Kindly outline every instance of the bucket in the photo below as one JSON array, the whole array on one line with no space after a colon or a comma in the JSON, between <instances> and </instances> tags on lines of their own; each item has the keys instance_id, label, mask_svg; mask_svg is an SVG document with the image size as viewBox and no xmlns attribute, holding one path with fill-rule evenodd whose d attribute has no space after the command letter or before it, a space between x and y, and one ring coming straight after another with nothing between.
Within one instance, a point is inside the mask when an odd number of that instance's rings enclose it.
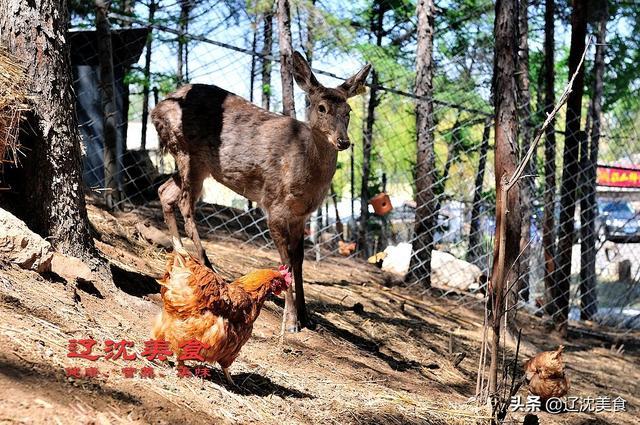
<instances>
[{"instance_id":1,"label":"bucket","mask_svg":"<svg viewBox=\"0 0 640 425\"><path fill-rule=\"evenodd\" d=\"M386 193L382 192L370 199L369 203L373 206L375 214L379 216L383 216L389 213L393 209L390 198Z\"/></svg>"}]
</instances>

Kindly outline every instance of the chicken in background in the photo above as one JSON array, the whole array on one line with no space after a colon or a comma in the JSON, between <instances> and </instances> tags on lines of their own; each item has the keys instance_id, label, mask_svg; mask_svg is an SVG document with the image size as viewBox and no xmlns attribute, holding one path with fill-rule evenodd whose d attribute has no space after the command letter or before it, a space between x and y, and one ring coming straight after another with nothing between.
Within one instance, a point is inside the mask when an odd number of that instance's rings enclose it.
<instances>
[{"instance_id":1,"label":"chicken in background","mask_svg":"<svg viewBox=\"0 0 640 425\"><path fill-rule=\"evenodd\" d=\"M254 324L268 295L272 293L278 295L290 286L292 279L291 274L285 265L278 270L264 269L256 270L229 283L217 274L183 250L177 250L168 260L165 275L160 281L163 310L156 320L152 333L154 339L167 341L178 358L188 341L196 341L203 345L199 355L207 362L220 364L227 380L233 384L228 369L238 355L242 347L250 338Z\"/></svg>"},{"instance_id":2,"label":"chicken in background","mask_svg":"<svg viewBox=\"0 0 640 425\"><path fill-rule=\"evenodd\" d=\"M543 401L553 397L562 397L567 394L569 387L569 382L565 375L562 353L564 346L560 345L556 351L541 352L526 362L524 366L525 374L525 378L528 384L529 390L532 394L540 397Z\"/></svg>"},{"instance_id":3,"label":"chicken in background","mask_svg":"<svg viewBox=\"0 0 640 425\"><path fill-rule=\"evenodd\" d=\"M347 257L351 255L355 250L357 246L355 242L345 242L339 239L338 244L338 251L340 255Z\"/></svg>"}]
</instances>

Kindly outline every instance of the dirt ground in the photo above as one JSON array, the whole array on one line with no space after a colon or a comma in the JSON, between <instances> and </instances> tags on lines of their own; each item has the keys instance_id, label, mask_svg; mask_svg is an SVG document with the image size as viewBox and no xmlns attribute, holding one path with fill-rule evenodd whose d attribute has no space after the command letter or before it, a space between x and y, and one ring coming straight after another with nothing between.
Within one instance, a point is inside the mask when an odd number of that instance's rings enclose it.
<instances>
[{"instance_id":1,"label":"dirt ground","mask_svg":"<svg viewBox=\"0 0 640 425\"><path fill-rule=\"evenodd\" d=\"M141 239L134 224L147 219L162 229L159 211L151 208L113 215L90 205L90 218L96 233L96 245L109 260L118 292L107 297L88 282L68 283L54 275L45 276L0 264L0 423L105 424L137 423L170 424L249 423L270 424L465 424L488 423L488 409L473 402L483 328L479 302L464 302L454 295L443 298L384 285L388 280L377 268L360 261L338 258L330 262L305 262L305 291L317 328L279 338L282 301L278 298L267 301L251 338L230 370L237 387L227 385L217 365L209 368L210 377L179 377L171 362L149 362L139 357L161 303L155 278L163 272L165 252ZM620 396L627 400L627 413L538 413L541 424L636 424L640 397L640 335L596 327L578 327L573 325L565 356L573 396ZM276 251L256 248L231 239L207 239L206 251L227 278L236 277L257 267L271 267L279 263ZM93 353L102 354L105 340L133 340L137 361L67 358L69 339L97 340ZM547 332L542 319L522 314L519 319L526 337L541 349L553 349L563 341ZM450 352L467 355L458 366L454 366ZM122 368L136 367L136 377L125 377ZM81 374L98 372L98 376L72 377L78 367ZM522 423L522 413L510 417L511 423ZM143 369L154 373L154 378L138 376Z\"/></svg>"}]
</instances>

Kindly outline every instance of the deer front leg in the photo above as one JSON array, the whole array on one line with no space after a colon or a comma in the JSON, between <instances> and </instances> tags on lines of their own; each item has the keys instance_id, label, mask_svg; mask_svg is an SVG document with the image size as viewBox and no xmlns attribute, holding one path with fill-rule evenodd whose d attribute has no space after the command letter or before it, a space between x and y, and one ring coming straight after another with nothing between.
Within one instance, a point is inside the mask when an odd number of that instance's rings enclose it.
<instances>
[{"instance_id":1,"label":"deer front leg","mask_svg":"<svg viewBox=\"0 0 640 425\"><path fill-rule=\"evenodd\" d=\"M160 186L158 190L158 193L161 204L166 225L167 224L172 241L174 249L182 249L183 247L179 234L175 215L174 208L180 199L181 195L180 180L178 175L176 174Z\"/></svg>"},{"instance_id":2,"label":"deer front leg","mask_svg":"<svg viewBox=\"0 0 640 425\"><path fill-rule=\"evenodd\" d=\"M269 227L272 238L279 252L282 264L292 266L290 259L290 244L291 232L288 222L279 220L273 217L276 214L269 214ZM294 295L294 289L291 285L285 293L285 306L283 314L283 321L282 323L283 331L292 332L299 332L299 325Z\"/></svg>"},{"instance_id":3,"label":"deer front leg","mask_svg":"<svg viewBox=\"0 0 640 425\"><path fill-rule=\"evenodd\" d=\"M295 301L298 323L303 327L309 328L311 324L308 318L305 301L303 285L303 276L302 269L304 257L304 223L303 221L301 228L296 231L295 235L292 236L289 255L291 264L293 271L293 275L295 283Z\"/></svg>"}]
</instances>

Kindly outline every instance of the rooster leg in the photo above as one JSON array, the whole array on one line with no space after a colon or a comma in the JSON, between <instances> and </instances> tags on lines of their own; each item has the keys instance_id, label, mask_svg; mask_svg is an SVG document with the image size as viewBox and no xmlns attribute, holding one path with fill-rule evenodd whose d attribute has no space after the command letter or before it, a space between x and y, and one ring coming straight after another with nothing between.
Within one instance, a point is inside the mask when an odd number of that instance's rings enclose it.
<instances>
[{"instance_id":1,"label":"rooster leg","mask_svg":"<svg viewBox=\"0 0 640 425\"><path fill-rule=\"evenodd\" d=\"M226 379L229 384L233 386L236 386L235 382L233 380L229 371L229 368L225 368L223 367L222 369Z\"/></svg>"}]
</instances>

